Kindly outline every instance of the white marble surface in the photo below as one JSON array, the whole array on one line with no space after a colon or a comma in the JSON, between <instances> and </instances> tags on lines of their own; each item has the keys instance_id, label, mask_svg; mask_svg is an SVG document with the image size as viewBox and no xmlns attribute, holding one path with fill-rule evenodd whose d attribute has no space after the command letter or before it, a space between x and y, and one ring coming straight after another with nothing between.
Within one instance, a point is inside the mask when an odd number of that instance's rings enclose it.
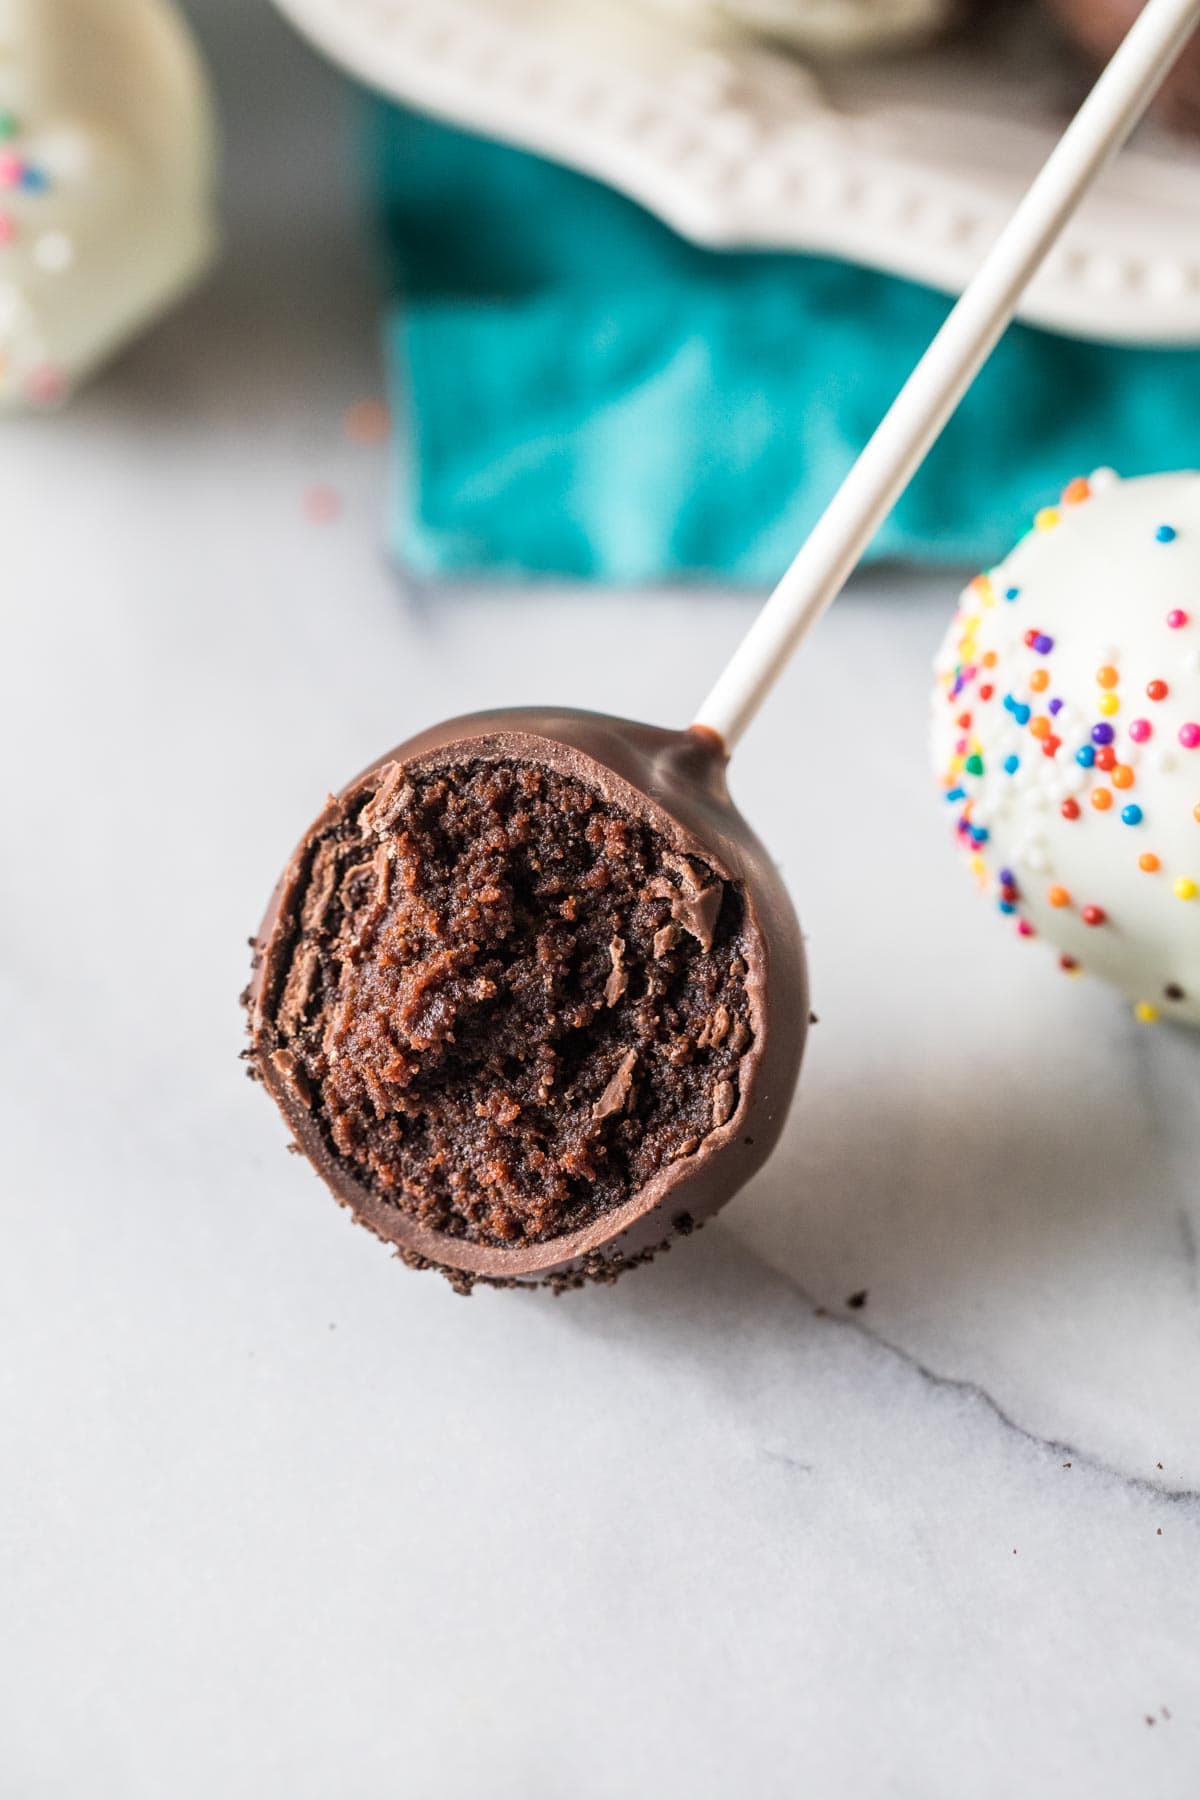
<instances>
[{"instance_id":1,"label":"white marble surface","mask_svg":"<svg viewBox=\"0 0 1200 1800\"><path fill-rule=\"evenodd\" d=\"M382 458L341 437L341 409L376 389L371 273L339 186L337 87L263 10L211 2L199 11L228 106L231 253L211 287L66 414L0 436L5 627L0 686L6 832L0 910L6 1158L0 1267L0 1744L4 1800L630 1800L1194 1796L1200 1777L1200 1440L1197 1271L1200 1038L1134 1026L1121 1006L1000 931L955 864L923 761L926 666L954 594L947 579L871 577L839 605L739 755L734 788L788 870L809 932L819 1024L785 1146L721 1222L608 1293L456 1296L401 1269L328 1201L237 1064L246 943L279 862L328 787L425 719L483 704L546 697L679 721L750 615L744 597L405 591L378 553ZM343 495L341 518L316 527L300 505L314 480Z\"/></svg>"}]
</instances>

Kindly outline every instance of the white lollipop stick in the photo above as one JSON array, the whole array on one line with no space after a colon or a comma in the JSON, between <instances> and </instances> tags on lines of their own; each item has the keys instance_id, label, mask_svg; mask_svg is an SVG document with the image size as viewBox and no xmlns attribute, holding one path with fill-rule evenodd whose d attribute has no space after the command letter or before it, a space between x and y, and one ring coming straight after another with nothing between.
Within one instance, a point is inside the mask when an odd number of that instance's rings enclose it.
<instances>
[{"instance_id":1,"label":"white lollipop stick","mask_svg":"<svg viewBox=\"0 0 1200 1800\"><path fill-rule=\"evenodd\" d=\"M834 599L1012 317L1024 289L1092 183L1133 129L1200 17L1200 0L1149 0L1138 18L877 428L699 710L695 722L733 748L802 638Z\"/></svg>"}]
</instances>

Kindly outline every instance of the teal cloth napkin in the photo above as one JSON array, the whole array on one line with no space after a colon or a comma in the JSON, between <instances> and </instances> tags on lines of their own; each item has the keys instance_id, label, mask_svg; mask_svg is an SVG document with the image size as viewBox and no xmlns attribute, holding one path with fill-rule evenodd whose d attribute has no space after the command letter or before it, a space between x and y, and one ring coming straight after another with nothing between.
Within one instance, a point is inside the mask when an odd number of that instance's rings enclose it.
<instances>
[{"instance_id":1,"label":"teal cloth napkin","mask_svg":"<svg viewBox=\"0 0 1200 1800\"><path fill-rule=\"evenodd\" d=\"M822 257L701 250L607 187L541 159L373 101L368 124L369 169L397 299L385 325L395 418L402 434L389 534L395 557L418 573L555 574L621 584L706 575L759 585L777 578L946 313L948 299L915 284ZM991 563L1070 477L1106 462L1129 474L1200 463L1200 351L1088 345L1022 326L1012 327L872 547L872 558Z\"/></svg>"}]
</instances>

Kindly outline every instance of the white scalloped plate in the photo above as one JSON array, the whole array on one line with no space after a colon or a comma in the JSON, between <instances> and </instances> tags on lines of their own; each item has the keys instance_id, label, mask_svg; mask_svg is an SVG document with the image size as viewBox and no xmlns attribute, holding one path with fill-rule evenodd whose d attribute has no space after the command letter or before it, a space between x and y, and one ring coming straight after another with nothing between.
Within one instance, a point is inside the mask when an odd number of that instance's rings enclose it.
<instances>
[{"instance_id":1,"label":"white scalloped plate","mask_svg":"<svg viewBox=\"0 0 1200 1800\"><path fill-rule=\"evenodd\" d=\"M961 288L1051 144L1080 90L1077 77L1020 16L990 42L957 43L903 58L814 72L784 54L751 42L693 42L616 0L276 0L304 34L360 78L399 99L471 129L539 151L622 189L695 241L717 246L788 248L835 254L955 292ZM1103 180L1029 291L1021 313L1030 321L1081 336L1145 343L1200 343L1200 148L1146 128Z\"/></svg>"}]
</instances>

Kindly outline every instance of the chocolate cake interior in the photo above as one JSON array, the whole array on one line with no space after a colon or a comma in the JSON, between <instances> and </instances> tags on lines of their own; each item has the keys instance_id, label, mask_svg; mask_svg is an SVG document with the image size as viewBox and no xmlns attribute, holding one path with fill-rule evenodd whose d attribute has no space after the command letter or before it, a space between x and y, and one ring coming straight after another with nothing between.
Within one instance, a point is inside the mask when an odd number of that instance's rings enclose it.
<instances>
[{"instance_id":1,"label":"chocolate cake interior","mask_svg":"<svg viewBox=\"0 0 1200 1800\"><path fill-rule=\"evenodd\" d=\"M743 898L738 886L576 777L528 762L478 759L434 771L388 763L328 814L311 842L283 924L290 933L267 1001L259 1048L307 1108L331 1155L354 1180L434 1230L476 1243L503 1246L546 1241L588 1225L629 1199L666 1164L696 1154L708 1134L730 1121L739 1101L740 1066L754 1038Z\"/></svg>"}]
</instances>

